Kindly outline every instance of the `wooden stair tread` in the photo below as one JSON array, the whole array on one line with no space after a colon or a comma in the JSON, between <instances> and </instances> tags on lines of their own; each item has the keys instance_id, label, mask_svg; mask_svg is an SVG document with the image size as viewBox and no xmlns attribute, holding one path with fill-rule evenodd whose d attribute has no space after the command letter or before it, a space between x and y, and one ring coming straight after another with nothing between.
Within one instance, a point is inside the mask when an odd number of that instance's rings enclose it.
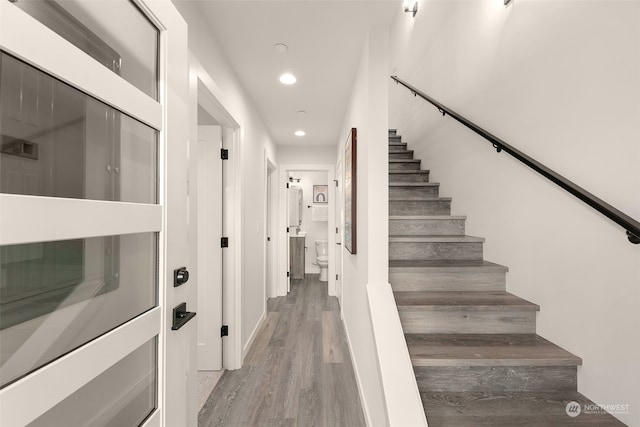
<instances>
[{"instance_id":1,"label":"wooden stair tread","mask_svg":"<svg viewBox=\"0 0 640 427\"><path fill-rule=\"evenodd\" d=\"M405 336L413 366L577 366L582 364L582 359L535 334L407 334Z\"/></svg>"},{"instance_id":2,"label":"wooden stair tread","mask_svg":"<svg viewBox=\"0 0 640 427\"><path fill-rule=\"evenodd\" d=\"M607 413L588 413L584 411L574 418L567 415L566 407L569 402L578 402L583 409L595 404L579 392L565 391L563 392L512 392L508 393L466 392L424 392L420 394L430 427L469 427L502 426L536 427L551 426L557 427L582 426L616 427L626 425Z\"/></svg>"},{"instance_id":3,"label":"wooden stair tread","mask_svg":"<svg viewBox=\"0 0 640 427\"><path fill-rule=\"evenodd\" d=\"M465 220L468 218L465 216L441 215L411 215L401 216L389 216L389 220Z\"/></svg>"},{"instance_id":4,"label":"wooden stair tread","mask_svg":"<svg viewBox=\"0 0 640 427\"><path fill-rule=\"evenodd\" d=\"M390 169L389 174L428 174L431 172L428 170L421 169L419 170L391 170Z\"/></svg>"},{"instance_id":5,"label":"wooden stair tread","mask_svg":"<svg viewBox=\"0 0 640 427\"><path fill-rule=\"evenodd\" d=\"M389 201L392 202L407 201L405 202L414 201L431 201L435 200L446 201L452 201L452 197L397 197L393 198L389 198Z\"/></svg>"},{"instance_id":6,"label":"wooden stair tread","mask_svg":"<svg viewBox=\"0 0 640 427\"><path fill-rule=\"evenodd\" d=\"M423 182L390 182L388 187L439 187L441 183Z\"/></svg>"},{"instance_id":7,"label":"wooden stair tread","mask_svg":"<svg viewBox=\"0 0 640 427\"><path fill-rule=\"evenodd\" d=\"M398 310L404 309L408 307L429 309L438 308L463 307L467 309L504 308L518 308L527 310L538 311L539 306L505 291L412 291L408 292L398 292L394 294Z\"/></svg>"},{"instance_id":8,"label":"wooden stair tread","mask_svg":"<svg viewBox=\"0 0 640 427\"><path fill-rule=\"evenodd\" d=\"M388 159L388 162L391 163L419 163L422 161L419 159Z\"/></svg>"},{"instance_id":9,"label":"wooden stair tread","mask_svg":"<svg viewBox=\"0 0 640 427\"><path fill-rule=\"evenodd\" d=\"M389 196L389 202L414 202L427 201L440 200L451 201L451 198L445 197L441 197L437 195L422 195L418 196L412 196L414 197L406 196Z\"/></svg>"},{"instance_id":10,"label":"wooden stair tread","mask_svg":"<svg viewBox=\"0 0 640 427\"><path fill-rule=\"evenodd\" d=\"M486 239L478 237L463 235L433 235L423 236L389 235L389 243L462 243L483 243Z\"/></svg>"},{"instance_id":11,"label":"wooden stair tread","mask_svg":"<svg viewBox=\"0 0 640 427\"><path fill-rule=\"evenodd\" d=\"M401 269L404 270L408 269L431 270L444 270L457 271L461 269L496 269L502 271L508 271L508 267L497 264L484 260L389 260L389 270Z\"/></svg>"}]
</instances>

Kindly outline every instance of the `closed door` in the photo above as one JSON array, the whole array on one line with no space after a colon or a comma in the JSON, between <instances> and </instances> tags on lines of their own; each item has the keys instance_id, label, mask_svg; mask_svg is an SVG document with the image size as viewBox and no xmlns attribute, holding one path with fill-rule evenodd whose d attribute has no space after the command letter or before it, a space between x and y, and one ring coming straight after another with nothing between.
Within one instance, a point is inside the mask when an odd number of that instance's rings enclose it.
<instances>
[{"instance_id":1,"label":"closed door","mask_svg":"<svg viewBox=\"0 0 640 427\"><path fill-rule=\"evenodd\" d=\"M96 2L0 2L0 168L9 172L0 175L0 265L0 348L0 426L105 425L132 426L195 425L189 388L194 323L172 332L172 309L180 302L195 303L187 290L173 289L173 269L187 265L185 185L187 118L183 107L187 91L187 27L170 2L139 2L139 7L128 1Z\"/></svg>"}]
</instances>

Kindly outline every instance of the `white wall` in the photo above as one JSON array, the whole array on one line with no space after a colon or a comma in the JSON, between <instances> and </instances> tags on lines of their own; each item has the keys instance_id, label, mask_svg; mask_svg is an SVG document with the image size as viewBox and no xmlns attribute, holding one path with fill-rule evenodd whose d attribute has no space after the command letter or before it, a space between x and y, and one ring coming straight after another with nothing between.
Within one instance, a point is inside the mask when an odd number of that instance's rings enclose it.
<instances>
[{"instance_id":1,"label":"white wall","mask_svg":"<svg viewBox=\"0 0 640 427\"><path fill-rule=\"evenodd\" d=\"M387 168L387 81L388 29L372 29L364 47L359 68L355 78L350 103L347 109L338 146L338 155L342 156L346 139L353 127L357 128L357 254L350 254L342 245L343 257L343 318L364 408L370 425L387 425L387 419L367 298L367 284L387 284L388 280L388 174L378 172Z\"/></svg>"},{"instance_id":2,"label":"white wall","mask_svg":"<svg viewBox=\"0 0 640 427\"><path fill-rule=\"evenodd\" d=\"M202 18L195 2L174 1L175 5L189 25L189 47L203 67L219 88L219 92L214 94L235 120L239 123L241 130L242 182L242 220L243 228L242 249L243 253L242 266L242 337L243 355L247 351L253 335L266 311L266 296L264 272L265 253L265 208L264 204L266 187L264 182L266 175L264 156L265 152L270 159L276 160L275 146L262 121L226 60L214 36Z\"/></svg>"},{"instance_id":3,"label":"white wall","mask_svg":"<svg viewBox=\"0 0 640 427\"><path fill-rule=\"evenodd\" d=\"M400 13L392 27L391 72L634 217L640 219L640 142L640 48L640 2L581 1L563 2L515 0L506 8L497 0L420 2L416 18ZM630 413L617 415L624 423L640 426L640 394L636 391L640 380L640 311L636 310L640 295L640 247L629 244L621 228L505 154L498 154L484 141L397 85L390 83L391 121L432 174L433 182L442 182L441 195L453 197L453 214L468 214L467 233L486 237L485 258L509 266L508 290L542 306L538 318L538 333L583 358L585 364L579 370L579 390L598 403L630 404Z\"/></svg>"},{"instance_id":4,"label":"white wall","mask_svg":"<svg viewBox=\"0 0 640 427\"><path fill-rule=\"evenodd\" d=\"M293 171L290 175L301 180L296 185L302 188L303 193L303 198L301 230L306 231L305 244L306 249L305 260L305 274L320 274L320 269L316 263L317 253L316 255L315 240L328 240L328 221L312 221L312 209L308 206L325 206L328 210L328 204L314 204L313 199L313 185L329 185L328 181L327 172L313 171Z\"/></svg>"},{"instance_id":5,"label":"white wall","mask_svg":"<svg viewBox=\"0 0 640 427\"><path fill-rule=\"evenodd\" d=\"M321 164L323 165L336 163L336 155L335 146L277 146L277 156L280 164L301 164L310 165Z\"/></svg>"}]
</instances>

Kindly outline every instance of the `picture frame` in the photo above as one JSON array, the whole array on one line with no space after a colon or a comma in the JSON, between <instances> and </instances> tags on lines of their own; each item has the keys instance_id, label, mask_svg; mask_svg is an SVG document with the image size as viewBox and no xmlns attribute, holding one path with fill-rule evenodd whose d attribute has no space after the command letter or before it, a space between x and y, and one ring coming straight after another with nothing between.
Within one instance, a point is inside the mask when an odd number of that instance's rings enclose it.
<instances>
[{"instance_id":1,"label":"picture frame","mask_svg":"<svg viewBox=\"0 0 640 427\"><path fill-rule=\"evenodd\" d=\"M344 193L345 197L344 212L344 244L346 249L352 254L357 254L357 128L352 128L345 143L344 154Z\"/></svg>"},{"instance_id":2,"label":"picture frame","mask_svg":"<svg viewBox=\"0 0 640 427\"><path fill-rule=\"evenodd\" d=\"M327 204L328 202L328 185L313 185L313 203L316 204Z\"/></svg>"}]
</instances>

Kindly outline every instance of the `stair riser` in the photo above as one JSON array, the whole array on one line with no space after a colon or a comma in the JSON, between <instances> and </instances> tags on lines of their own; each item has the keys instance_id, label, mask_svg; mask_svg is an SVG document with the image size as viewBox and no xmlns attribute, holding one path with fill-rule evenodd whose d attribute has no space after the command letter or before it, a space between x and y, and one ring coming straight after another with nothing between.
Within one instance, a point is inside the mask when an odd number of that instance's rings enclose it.
<instances>
[{"instance_id":1,"label":"stair riser","mask_svg":"<svg viewBox=\"0 0 640 427\"><path fill-rule=\"evenodd\" d=\"M389 281L394 291L399 292L432 291L506 291L506 276L504 272L449 272L437 273L439 272L428 272L394 271L389 272Z\"/></svg>"},{"instance_id":2,"label":"stair riser","mask_svg":"<svg viewBox=\"0 0 640 427\"><path fill-rule=\"evenodd\" d=\"M429 173L404 173L402 174L390 172L389 175L389 183L415 182L429 182Z\"/></svg>"},{"instance_id":3,"label":"stair riser","mask_svg":"<svg viewBox=\"0 0 640 427\"><path fill-rule=\"evenodd\" d=\"M536 327L536 312L531 310L495 308L479 309L471 309L458 307L429 309L400 306L398 310L405 334L422 333L437 334L441 333L468 334L534 334Z\"/></svg>"},{"instance_id":4,"label":"stair riser","mask_svg":"<svg viewBox=\"0 0 640 427\"><path fill-rule=\"evenodd\" d=\"M464 235L465 231L465 220L461 219L389 219L389 235Z\"/></svg>"},{"instance_id":5,"label":"stair riser","mask_svg":"<svg viewBox=\"0 0 640 427\"><path fill-rule=\"evenodd\" d=\"M544 366L524 367L488 367L478 366L456 367L414 367L418 386L421 392L472 392L476 391L491 392L541 392L545 391L566 392L577 390L577 371L575 366L548 367Z\"/></svg>"},{"instance_id":6,"label":"stair riser","mask_svg":"<svg viewBox=\"0 0 640 427\"><path fill-rule=\"evenodd\" d=\"M391 150L390 148L389 153L389 159L413 159L414 155L412 151L408 151L406 150L402 151L398 150Z\"/></svg>"},{"instance_id":7,"label":"stair riser","mask_svg":"<svg viewBox=\"0 0 640 427\"><path fill-rule=\"evenodd\" d=\"M483 246L482 242L389 242L389 260L483 260Z\"/></svg>"},{"instance_id":8,"label":"stair riser","mask_svg":"<svg viewBox=\"0 0 640 427\"><path fill-rule=\"evenodd\" d=\"M401 135L391 134L389 134L389 142L400 142L401 140Z\"/></svg>"},{"instance_id":9,"label":"stair riser","mask_svg":"<svg viewBox=\"0 0 640 427\"><path fill-rule=\"evenodd\" d=\"M451 200L446 200L432 199L434 200L410 201L389 201L389 216L399 216L406 215L411 216L420 215L424 216L433 215L450 215L451 209Z\"/></svg>"},{"instance_id":10,"label":"stair riser","mask_svg":"<svg viewBox=\"0 0 640 427\"><path fill-rule=\"evenodd\" d=\"M403 171L407 171L420 170L420 162L400 162L398 163L394 162L390 162L389 165L389 171L395 171L393 170Z\"/></svg>"},{"instance_id":11,"label":"stair riser","mask_svg":"<svg viewBox=\"0 0 640 427\"><path fill-rule=\"evenodd\" d=\"M439 197L439 186L433 186L417 187L405 187L389 186L389 197L392 198L397 197L395 198L405 197L410 198L419 197L430 198Z\"/></svg>"}]
</instances>

